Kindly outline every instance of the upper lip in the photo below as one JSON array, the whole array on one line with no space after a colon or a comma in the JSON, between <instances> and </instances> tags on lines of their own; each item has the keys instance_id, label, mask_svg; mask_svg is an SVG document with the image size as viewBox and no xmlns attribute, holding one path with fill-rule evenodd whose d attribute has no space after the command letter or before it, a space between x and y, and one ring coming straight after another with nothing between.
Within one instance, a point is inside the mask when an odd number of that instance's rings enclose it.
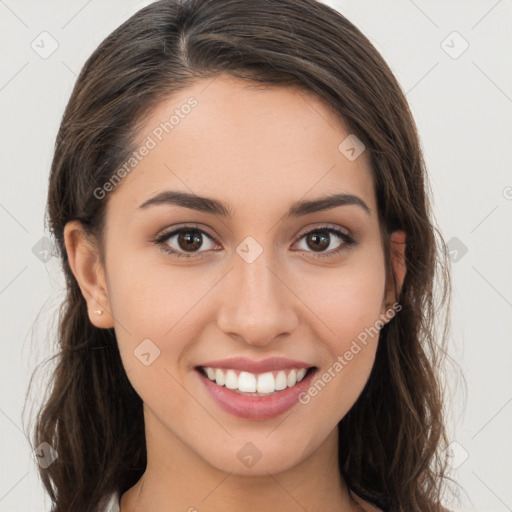
<instances>
[{"instance_id":1,"label":"upper lip","mask_svg":"<svg viewBox=\"0 0 512 512\"><path fill-rule=\"evenodd\" d=\"M242 357L235 357L233 358L210 361L201 364L200 367L207 367L223 369L231 369L250 372L251 373L263 373L278 370L293 368L299 369L304 368L309 368L313 366L309 363L282 357L273 357L261 360L255 360Z\"/></svg>"}]
</instances>

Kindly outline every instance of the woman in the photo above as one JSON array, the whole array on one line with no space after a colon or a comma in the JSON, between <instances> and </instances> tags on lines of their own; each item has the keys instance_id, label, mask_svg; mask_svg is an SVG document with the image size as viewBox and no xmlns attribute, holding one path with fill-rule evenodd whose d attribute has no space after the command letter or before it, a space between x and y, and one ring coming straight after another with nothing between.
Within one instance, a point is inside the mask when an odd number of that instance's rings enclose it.
<instances>
[{"instance_id":1,"label":"woman","mask_svg":"<svg viewBox=\"0 0 512 512\"><path fill-rule=\"evenodd\" d=\"M51 394L39 414L34 436L35 447L46 441L59 456L40 472L55 511L234 510L441 511L445 464L439 454L446 443L438 372L444 345L433 334L434 313L439 305L433 294L434 276L441 278L440 304L448 300L445 244L436 245L424 165L415 125L401 89L385 62L368 40L338 12L314 0L161 0L142 9L107 37L87 61L77 81L59 130L51 173L48 200L49 224L61 253L68 292L59 326L60 348Z\"/></svg>"}]
</instances>

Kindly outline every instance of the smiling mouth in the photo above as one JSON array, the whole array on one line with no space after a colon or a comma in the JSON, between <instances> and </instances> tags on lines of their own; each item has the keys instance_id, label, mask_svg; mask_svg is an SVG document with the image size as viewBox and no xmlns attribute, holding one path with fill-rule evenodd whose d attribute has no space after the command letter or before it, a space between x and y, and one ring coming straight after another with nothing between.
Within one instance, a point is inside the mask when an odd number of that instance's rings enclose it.
<instances>
[{"instance_id":1,"label":"smiling mouth","mask_svg":"<svg viewBox=\"0 0 512 512\"><path fill-rule=\"evenodd\" d=\"M300 382L308 375L317 369L316 367L302 368L293 368L271 371L257 374L249 372L232 369L224 369L198 366L196 370L219 387L224 387L236 393L247 396L267 396L272 395L293 387Z\"/></svg>"}]
</instances>

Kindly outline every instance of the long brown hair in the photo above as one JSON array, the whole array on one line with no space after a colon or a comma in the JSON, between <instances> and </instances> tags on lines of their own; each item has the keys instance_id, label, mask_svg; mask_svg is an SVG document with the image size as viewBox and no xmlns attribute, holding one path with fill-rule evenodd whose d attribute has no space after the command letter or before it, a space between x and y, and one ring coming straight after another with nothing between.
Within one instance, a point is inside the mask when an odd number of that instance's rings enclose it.
<instances>
[{"instance_id":1,"label":"long brown hair","mask_svg":"<svg viewBox=\"0 0 512 512\"><path fill-rule=\"evenodd\" d=\"M68 292L60 313L56 362L47 399L38 412L33 438L34 447L46 442L59 454L54 463L38 470L53 504L52 512L85 512L97 510L101 501L114 491L123 493L137 482L147 466L142 401L127 379L113 329L98 329L89 322L85 300L69 267L62 235L67 221L78 220L101 245L107 199L98 201L93 192L110 178L133 151L139 123L163 100L197 80L227 73L254 83L299 86L323 98L365 145L370 156L389 279L396 280L390 263L390 232L401 228L407 235L405 258L407 273L397 300L403 309L382 329L374 367L363 392L339 425L339 469L351 489L388 511L440 511L447 465L439 454L446 444L442 387L438 379L447 339L447 316L450 287L445 245L434 224L429 199L430 192L416 127L402 90L381 55L354 25L332 8L313 0L160 0L140 10L107 37L84 64L66 108L56 142L48 193L49 227L59 249Z\"/></svg>"}]
</instances>

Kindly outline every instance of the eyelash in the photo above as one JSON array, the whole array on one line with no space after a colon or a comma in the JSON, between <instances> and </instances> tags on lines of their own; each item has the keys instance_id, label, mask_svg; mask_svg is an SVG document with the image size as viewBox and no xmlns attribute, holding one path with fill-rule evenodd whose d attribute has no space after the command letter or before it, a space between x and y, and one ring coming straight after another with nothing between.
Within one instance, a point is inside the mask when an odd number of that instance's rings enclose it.
<instances>
[{"instance_id":1,"label":"eyelash","mask_svg":"<svg viewBox=\"0 0 512 512\"><path fill-rule=\"evenodd\" d=\"M333 257L344 251L349 249L357 244L356 240L339 229L324 225L312 229L299 236L297 242L301 240L312 233L333 234L343 241L339 248L325 253L315 253L315 257L307 256L311 259L320 259ZM202 234L214 241L213 237L203 230L193 225L189 225L164 232L152 241L155 245L159 245L163 251L177 258L197 258L198 253L190 253L188 254L179 252L172 249L165 243L172 237L183 232L190 232Z\"/></svg>"}]
</instances>

